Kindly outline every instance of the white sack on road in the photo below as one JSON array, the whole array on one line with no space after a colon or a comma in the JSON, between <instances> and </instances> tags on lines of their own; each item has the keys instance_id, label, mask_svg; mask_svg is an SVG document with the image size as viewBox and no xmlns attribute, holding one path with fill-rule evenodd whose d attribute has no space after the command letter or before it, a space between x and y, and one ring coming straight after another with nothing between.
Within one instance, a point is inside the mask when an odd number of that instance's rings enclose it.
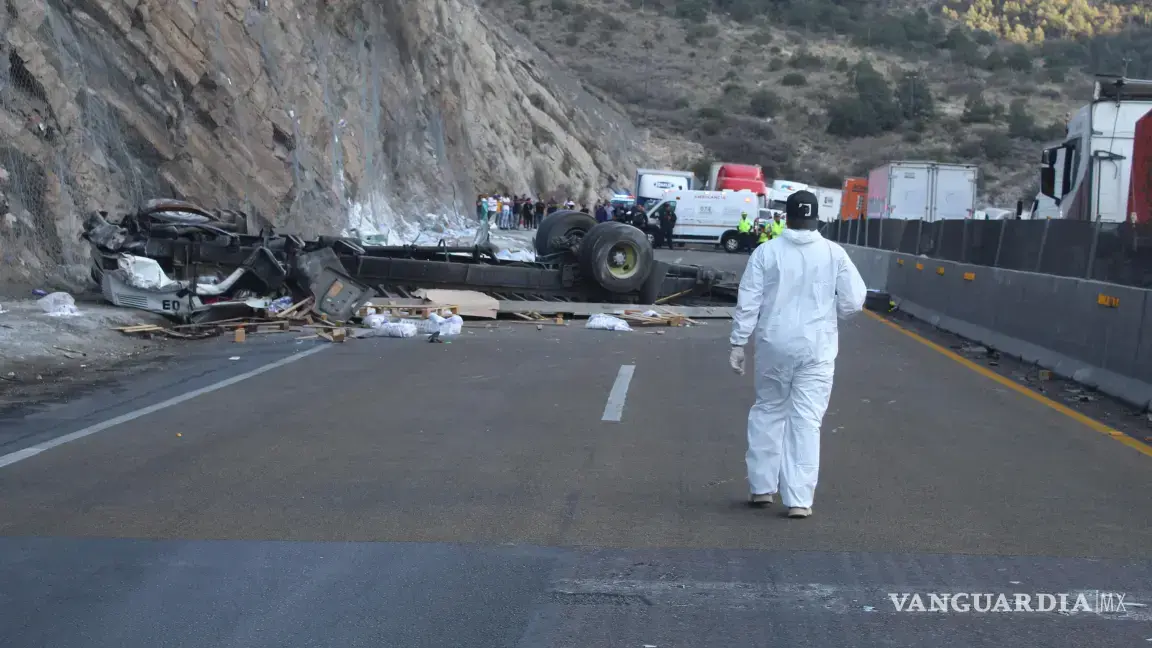
<instances>
[{"instance_id":1,"label":"white sack on road","mask_svg":"<svg viewBox=\"0 0 1152 648\"><path fill-rule=\"evenodd\" d=\"M462 332L463 319L458 315L453 315L447 318L441 316L435 313L431 313L429 317L429 321L433 322L436 326L441 336L447 336L458 335Z\"/></svg>"},{"instance_id":2,"label":"white sack on road","mask_svg":"<svg viewBox=\"0 0 1152 648\"><path fill-rule=\"evenodd\" d=\"M57 317L68 317L77 316L81 314L77 308L74 299L69 293L63 292L56 292L47 295L37 301L38 305L42 308L47 315Z\"/></svg>"},{"instance_id":3,"label":"white sack on road","mask_svg":"<svg viewBox=\"0 0 1152 648\"><path fill-rule=\"evenodd\" d=\"M407 338L415 337L418 332L415 326L409 322L404 321L396 322L379 322L370 329L356 329L355 338L382 337Z\"/></svg>"},{"instance_id":4,"label":"white sack on road","mask_svg":"<svg viewBox=\"0 0 1152 648\"><path fill-rule=\"evenodd\" d=\"M632 330L628 323L621 319L611 315L601 314L594 314L587 320L586 329L621 331L630 331Z\"/></svg>"}]
</instances>

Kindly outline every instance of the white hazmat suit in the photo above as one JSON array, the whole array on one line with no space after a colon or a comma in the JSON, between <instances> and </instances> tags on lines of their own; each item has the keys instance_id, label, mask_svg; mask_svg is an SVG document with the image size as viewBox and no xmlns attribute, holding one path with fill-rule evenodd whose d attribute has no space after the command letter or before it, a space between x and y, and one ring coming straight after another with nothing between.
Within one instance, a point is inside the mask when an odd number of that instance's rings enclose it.
<instances>
[{"instance_id":1,"label":"white hazmat suit","mask_svg":"<svg viewBox=\"0 0 1152 648\"><path fill-rule=\"evenodd\" d=\"M730 343L735 347L743 347L755 330L755 403L749 412L747 464L749 485L753 494L779 493L785 507L811 508L818 478L820 447L820 426L831 396L835 361L838 351L838 317L848 317L862 310L867 291L861 276L843 248L823 238L817 230L784 230L780 236L758 247L752 255L741 280ZM743 349L733 349L734 364L742 371Z\"/></svg>"}]
</instances>

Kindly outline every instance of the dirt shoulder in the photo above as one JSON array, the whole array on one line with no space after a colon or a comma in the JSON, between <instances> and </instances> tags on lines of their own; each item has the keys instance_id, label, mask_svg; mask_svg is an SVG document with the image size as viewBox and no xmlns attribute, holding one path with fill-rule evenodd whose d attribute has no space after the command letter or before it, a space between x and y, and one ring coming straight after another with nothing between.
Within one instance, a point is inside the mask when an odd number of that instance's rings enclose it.
<instances>
[{"instance_id":1,"label":"dirt shoulder","mask_svg":"<svg viewBox=\"0 0 1152 648\"><path fill-rule=\"evenodd\" d=\"M80 314L73 316L52 316L44 312L35 299L0 299L0 410L65 394L74 389L125 375L154 365L170 355L171 341L143 339L122 334L115 327L144 323L163 323L163 318L141 311L114 307L103 303L99 295L73 295Z\"/></svg>"}]
</instances>

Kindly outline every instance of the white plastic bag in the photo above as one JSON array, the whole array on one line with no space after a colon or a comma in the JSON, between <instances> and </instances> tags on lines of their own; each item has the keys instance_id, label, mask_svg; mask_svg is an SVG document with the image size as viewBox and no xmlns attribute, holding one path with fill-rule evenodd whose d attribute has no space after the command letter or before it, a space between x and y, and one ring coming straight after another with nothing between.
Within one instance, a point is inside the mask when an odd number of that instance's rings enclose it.
<instances>
[{"instance_id":1,"label":"white plastic bag","mask_svg":"<svg viewBox=\"0 0 1152 648\"><path fill-rule=\"evenodd\" d=\"M69 293L63 292L51 293L40 299L37 302L47 315L58 317L68 317L80 315L73 298Z\"/></svg>"},{"instance_id":2,"label":"white plastic bag","mask_svg":"<svg viewBox=\"0 0 1152 648\"><path fill-rule=\"evenodd\" d=\"M282 296L270 302L266 310L270 314L275 314L288 308L293 304L291 296Z\"/></svg>"},{"instance_id":3,"label":"white plastic bag","mask_svg":"<svg viewBox=\"0 0 1152 648\"><path fill-rule=\"evenodd\" d=\"M159 290L175 282L167 276L157 261L150 258L126 254L122 254L118 259L118 267L123 273L123 280L130 286L145 290Z\"/></svg>"},{"instance_id":4,"label":"white plastic bag","mask_svg":"<svg viewBox=\"0 0 1152 648\"><path fill-rule=\"evenodd\" d=\"M380 325L379 329L385 337L391 337L408 338L417 336L417 330L413 325L402 322L389 322Z\"/></svg>"},{"instance_id":5,"label":"white plastic bag","mask_svg":"<svg viewBox=\"0 0 1152 648\"><path fill-rule=\"evenodd\" d=\"M459 315L455 315L445 318L436 313L431 313L428 321L432 322L437 328L441 336L448 336L459 335L462 330L463 320Z\"/></svg>"},{"instance_id":6,"label":"white plastic bag","mask_svg":"<svg viewBox=\"0 0 1152 648\"><path fill-rule=\"evenodd\" d=\"M414 327L418 333L429 334L437 332L439 330L439 326L433 319L414 319L406 318L400 320L400 323L408 324Z\"/></svg>"},{"instance_id":7,"label":"white plastic bag","mask_svg":"<svg viewBox=\"0 0 1152 648\"><path fill-rule=\"evenodd\" d=\"M359 338L378 337L411 338L417 336L417 330L415 326L407 322L397 322L377 321L376 324L369 329L357 329L355 337Z\"/></svg>"},{"instance_id":8,"label":"white plastic bag","mask_svg":"<svg viewBox=\"0 0 1152 648\"><path fill-rule=\"evenodd\" d=\"M608 330L617 331L630 331L632 330L626 321L611 315L601 314L594 314L587 320L586 329Z\"/></svg>"},{"instance_id":9,"label":"white plastic bag","mask_svg":"<svg viewBox=\"0 0 1152 648\"><path fill-rule=\"evenodd\" d=\"M385 324L390 323L390 317L385 314L380 314L374 313L366 316L362 320L364 325L370 328L375 329L381 328Z\"/></svg>"}]
</instances>

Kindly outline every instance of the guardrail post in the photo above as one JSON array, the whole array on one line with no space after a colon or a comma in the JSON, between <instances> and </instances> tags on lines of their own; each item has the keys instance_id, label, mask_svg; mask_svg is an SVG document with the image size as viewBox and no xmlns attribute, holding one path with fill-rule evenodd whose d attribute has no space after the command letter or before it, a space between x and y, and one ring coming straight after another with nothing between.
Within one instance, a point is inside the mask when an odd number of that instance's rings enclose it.
<instances>
[{"instance_id":1,"label":"guardrail post","mask_svg":"<svg viewBox=\"0 0 1152 648\"><path fill-rule=\"evenodd\" d=\"M994 260L993 267L999 267L999 262L1008 220L1009 219L1002 219Z\"/></svg>"},{"instance_id":2,"label":"guardrail post","mask_svg":"<svg viewBox=\"0 0 1152 648\"><path fill-rule=\"evenodd\" d=\"M883 218L879 218L879 229L878 242L877 249L885 249L883 238L884 220Z\"/></svg>"},{"instance_id":3,"label":"guardrail post","mask_svg":"<svg viewBox=\"0 0 1152 648\"><path fill-rule=\"evenodd\" d=\"M1086 273L1085 276L1086 279L1092 279L1096 255L1100 225L1100 221L1098 216L1094 223L1092 242L1090 247Z\"/></svg>"},{"instance_id":4,"label":"guardrail post","mask_svg":"<svg viewBox=\"0 0 1152 648\"><path fill-rule=\"evenodd\" d=\"M919 256L920 252L921 245L922 233L923 219L919 219L917 222L917 231L914 249L914 255Z\"/></svg>"},{"instance_id":5,"label":"guardrail post","mask_svg":"<svg viewBox=\"0 0 1152 648\"><path fill-rule=\"evenodd\" d=\"M1045 222L1040 243L1040 248L1039 250L1035 268L1035 272L1040 272L1044 249L1046 245L1046 241L1051 221L1051 219L1045 219Z\"/></svg>"},{"instance_id":6,"label":"guardrail post","mask_svg":"<svg viewBox=\"0 0 1152 648\"><path fill-rule=\"evenodd\" d=\"M863 246L868 248L869 244L869 238L868 233L870 228L870 224L871 218L865 221L863 241Z\"/></svg>"},{"instance_id":7,"label":"guardrail post","mask_svg":"<svg viewBox=\"0 0 1152 648\"><path fill-rule=\"evenodd\" d=\"M968 219L964 220L962 235L962 243L961 254L959 255L961 263L968 263L969 232L969 226L972 221Z\"/></svg>"}]
</instances>

